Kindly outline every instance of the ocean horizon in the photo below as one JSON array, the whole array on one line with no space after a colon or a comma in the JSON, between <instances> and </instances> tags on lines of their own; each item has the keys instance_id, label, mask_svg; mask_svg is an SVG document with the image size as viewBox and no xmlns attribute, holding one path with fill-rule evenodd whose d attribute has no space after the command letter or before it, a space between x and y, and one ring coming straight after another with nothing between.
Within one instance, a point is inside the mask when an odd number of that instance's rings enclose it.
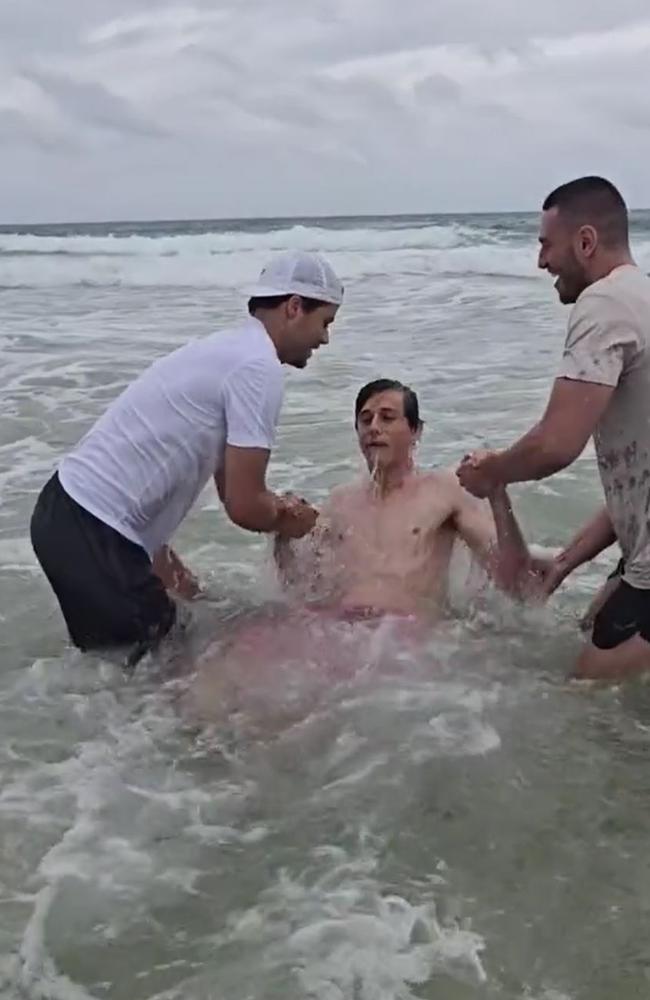
<instances>
[{"instance_id":1,"label":"ocean horizon","mask_svg":"<svg viewBox=\"0 0 650 1000\"><path fill-rule=\"evenodd\" d=\"M374 213L322 215L286 215L214 217L159 217L147 219L135 218L114 218L94 220L60 220L52 222L0 222L0 233L52 232L53 236L64 232L105 231L114 228L120 231L135 231L151 227L163 229L169 227L184 231L205 231L205 227L215 227L221 231L224 227L237 228L256 227L261 224L273 227L284 227L295 224L326 223L334 225L343 225L358 221L390 224L401 220L424 223L435 220L509 218L539 218L539 209L522 210L516 209L469 211ZM650 215L650 208L640 207L630 210L631 227L640 224L644 216Z\"/></svg>"}]
</instances>

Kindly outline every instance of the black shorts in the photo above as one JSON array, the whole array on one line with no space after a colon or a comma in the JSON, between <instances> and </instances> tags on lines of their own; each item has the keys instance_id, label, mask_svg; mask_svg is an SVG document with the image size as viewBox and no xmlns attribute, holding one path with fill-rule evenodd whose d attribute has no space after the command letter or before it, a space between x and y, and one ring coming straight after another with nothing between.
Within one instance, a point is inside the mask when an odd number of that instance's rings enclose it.
<instances>
[{"instance_id":1,"label":"black shorts","mask_svg":"<svg viewBox=\"0 0 650 1000\"><path fill-rule=\"evenodd\" d=\"M56 595L72 641L81 651L119 646L132 646L129 663L134 663L170 630L176 619L176 607L153 569L149 557L143 548L129 540L84 509L66 493L55 473L42 490L31 518L31 540L36 556Z\"/></svg>"},{"instance_id":2,"label":"black shorts","mask_svg":"<svg viewBox=\"0 0 650 1000\"><path fill-rule=\"evenodd\" d=\"M608 575L607 579L613 579L618 576L622 576L625 570L625 563L623 558L620 558L614 570Z\"/></svg>"},{"instance_id":3,"label":"black shorts","mask_svg":"<svg viewBox=\"0 0 650 1000\"><path fill-rule=\"evenodd\" d=\"M637 634L650 643L650 590L636 589L621 579L616 588L595 617L592 634L592 642L598 649L613 649ZM624 568L622 561L611 575L610 579L622 573Z\"/></svg>"}]
</instances>

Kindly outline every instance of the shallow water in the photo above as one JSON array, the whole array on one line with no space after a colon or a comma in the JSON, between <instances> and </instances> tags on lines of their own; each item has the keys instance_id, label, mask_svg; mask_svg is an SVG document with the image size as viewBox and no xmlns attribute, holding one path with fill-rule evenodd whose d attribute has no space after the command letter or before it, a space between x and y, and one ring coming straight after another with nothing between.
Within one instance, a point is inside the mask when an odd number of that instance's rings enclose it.
<instances>
[{"instance_id":1,"label":"shallow water","mask_svg":"<svg viewBox=\"0 0 650 1000\"><path fill-rule=\"evenodd\" d=\"M244 712L225 724L201 728L181 712L182 687L161 664L149 663L127 680L117 666L69 651L55 604L32 557L26 528L34 499L56 460L127 381L157 355L235 318L240 309L239 291L274 246L322 246L343 276L348 295L331 340L305 371L291 373L271 480L317 501L358 469L351 415L355 392L364 381L382 375L404 378L419 391L426 428L419 455L422 465L452 462L474 445L507 443L540 413L561 349L565 317L546 278L535 274L534 220L506 216L485 219L354 221L230 230L207 225L155 234L150 227L120 240L95 227L91 234L0 235L2 407L0 430L0 613L2 625L0 696L0 996L62 998L400 1000L411 997L451 1000L636 1000L650 990L650 876L646 858L650 701L646 685L601 689L564 681L580 641L575 619L616 557L614 550L571 580L547 608L522 611L495 597L465 613L460 575L455 588L460 614L414 654L387 629L346 632L359 670L321 685L317 657L268 672L269 725L252 733ZM266 542L230 527L208 489L178 536L178 548L208 583L209 599L198 605L190 645L197 649L276 597ZM528 537L545 546L562 543L600 500L593 456L588 452L570 471L514 491ZM642 218L636 223L639 260L650 263ZM291 701L291 723L279 718Z\"/></svg>"}]
</instances>

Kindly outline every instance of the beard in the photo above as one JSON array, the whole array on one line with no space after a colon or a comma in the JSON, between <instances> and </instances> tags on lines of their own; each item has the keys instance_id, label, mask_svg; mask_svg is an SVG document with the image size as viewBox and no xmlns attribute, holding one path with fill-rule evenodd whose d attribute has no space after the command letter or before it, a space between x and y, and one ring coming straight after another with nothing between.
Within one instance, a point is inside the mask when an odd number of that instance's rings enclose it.
<instances>
[{"instance_id":1,"label":"beard","mask_svg":"<svg viewBox=\"0 0 650 1000\"><path fill-rule=\"evenodd\" d=\"M561 304L572 304L576 302L579 296L589 284L583 269L572 251L557 273L557 278L555 285Z\"/></svg>"}]
</instances>

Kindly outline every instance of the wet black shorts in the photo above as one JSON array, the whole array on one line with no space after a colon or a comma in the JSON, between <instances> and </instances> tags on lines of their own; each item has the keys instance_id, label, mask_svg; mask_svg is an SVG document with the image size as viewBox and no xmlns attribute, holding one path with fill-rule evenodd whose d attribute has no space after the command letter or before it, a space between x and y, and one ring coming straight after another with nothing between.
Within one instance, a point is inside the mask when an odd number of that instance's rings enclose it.
<instances>
[{"instance_id":1,"label":"wet black shorts","mask_svg":"<svg viewBox=\"0 0 650 1000\"><path fill-rule=\"evenodd\" d=\"M592 643L599 649L613 649L637 634L650 643L650 590L642 590L633 587L621 579L617 587L595 617L592 635ZM609 578L621 576L624 571L624 564L622 559Z\"/></svg>"},{"instance_id":2,"label":"wet black shorts","mask_svg":"<svg viewBox=\"0 0 650 1000\"><path fill-rule=\"evenodd\" d=\"M36 556L56 595L72 641L80 649L87 650L130 645L129 661L134 662L149 649L153 648L171 628L176 618L176 608L160 580L153 572L151 561L143 548L127 539L83 508L66 493L55 473L42 490L31 518L31 539Z\"/></svg>"}]
</instances>

